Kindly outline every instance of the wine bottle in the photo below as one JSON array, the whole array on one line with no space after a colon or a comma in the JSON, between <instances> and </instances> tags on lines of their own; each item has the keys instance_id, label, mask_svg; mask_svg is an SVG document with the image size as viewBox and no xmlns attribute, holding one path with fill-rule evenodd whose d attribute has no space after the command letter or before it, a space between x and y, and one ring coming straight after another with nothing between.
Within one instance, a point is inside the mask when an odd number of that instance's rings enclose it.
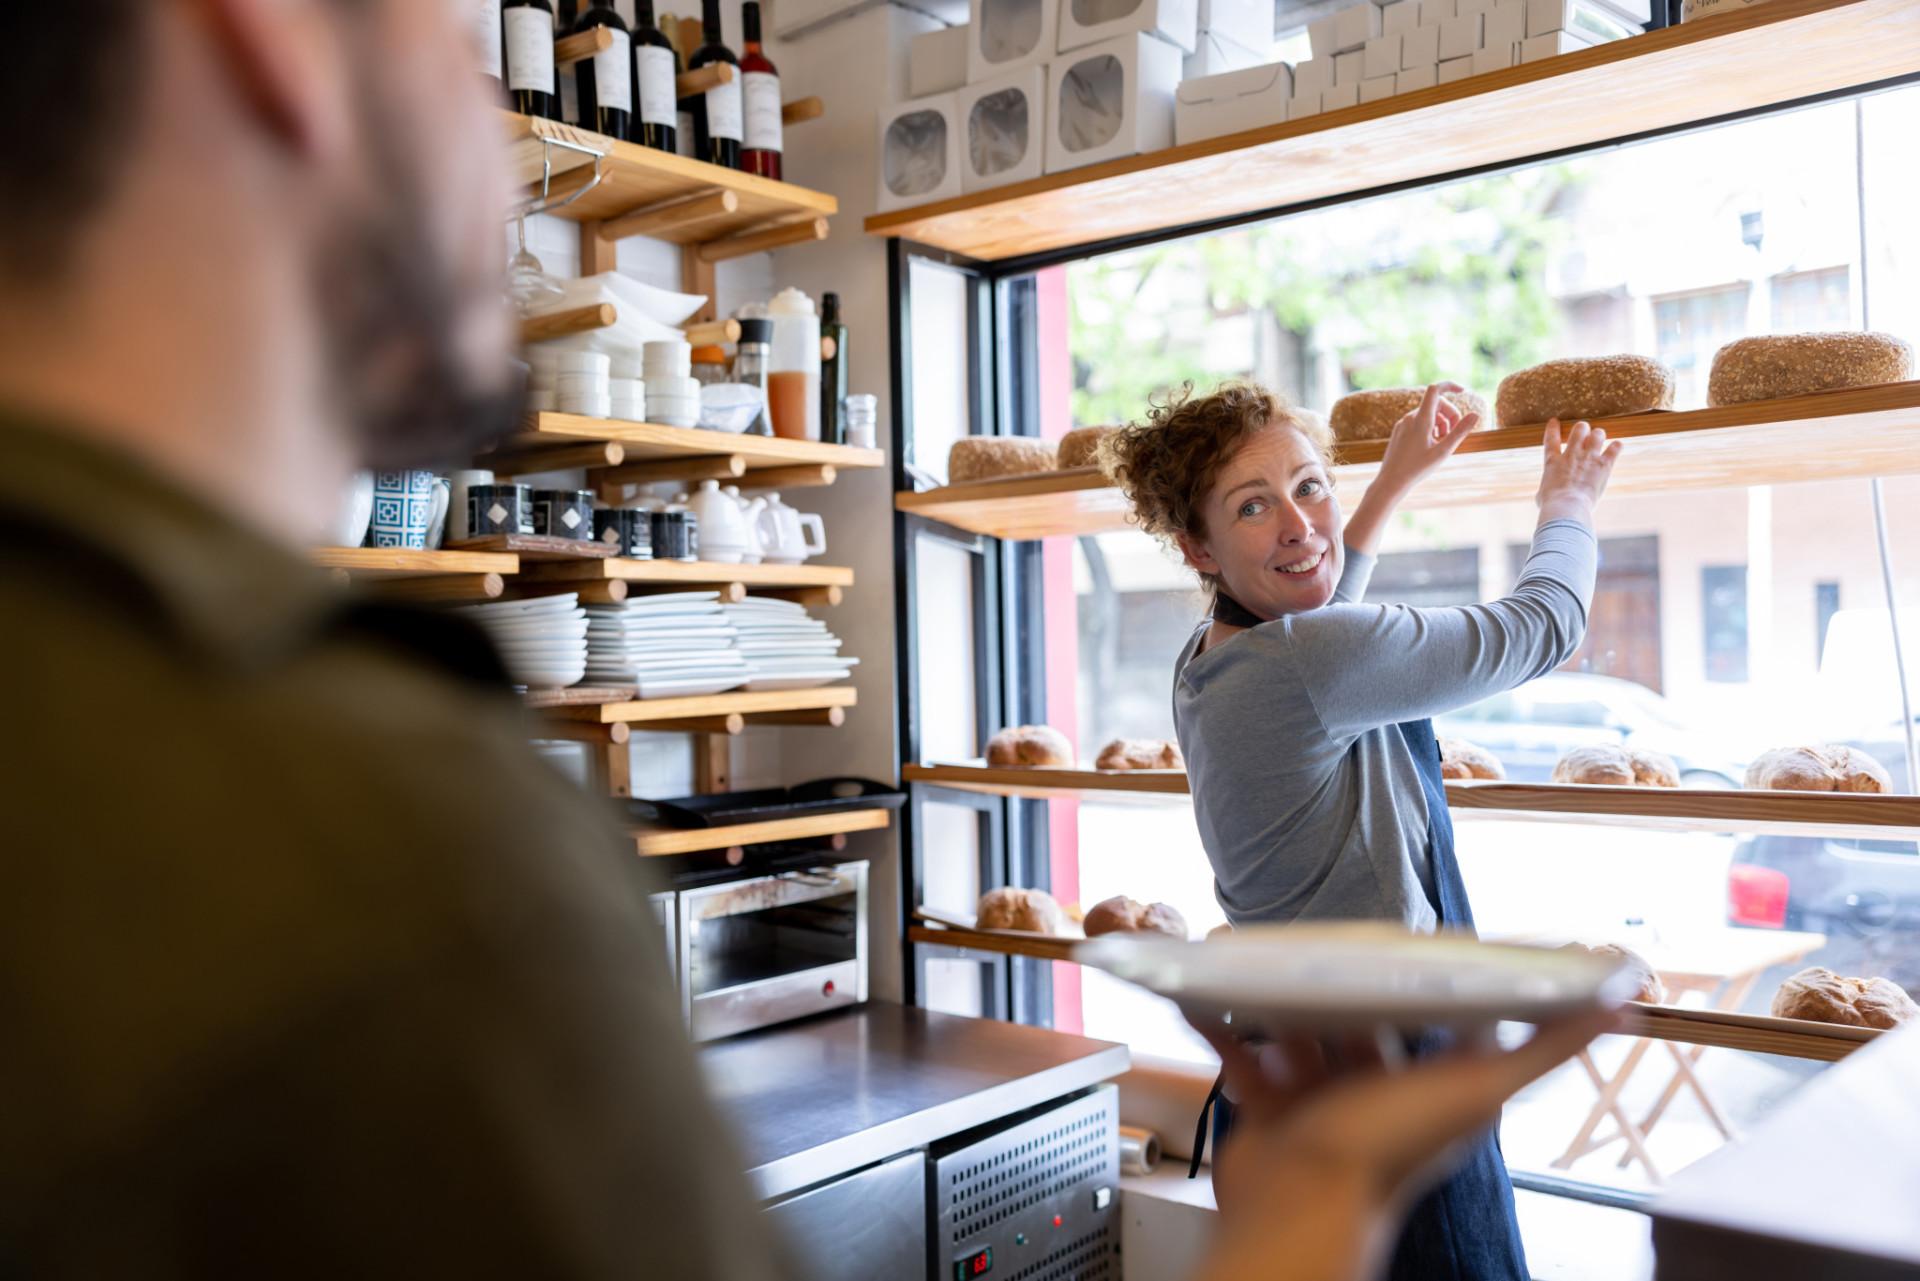
<instances>
[{"instance_id":1,"label":"wine bottle","mask_svg":"<svg viewBox=\"0 0 1920 1281\"><path fill-rule=\"evenodd\" d=\"M783 121L780 77L776 67L762 50L760 4L755 0L745 0L743 7L743 50L741 60L744 125L740 167L747 172L777 180L782 178Z\"/></svg>"},{"instance_id":2,"label":"wine bottle","mask_svg":"<svg viewBox=\"0 0 1920 1281\"><path fill-rule=\"evenodd\" d=\"M689 71L715 64L730 64L734 69L733 78L701 94L692 101L694 158L734 169L740 168L740 154L743 131L741 86L738 76L738 59L722 42L720 0L703 0L703 44L689 60Z\"/></svg>"},{"instance_id":3,"label":"wine bottle","mask_svg":"<svg viewBox=\"0 0 1920 1281\"><path fill-rule=\"evenodd\" d=\"M571 34L579 34L600 27L610 28L612 43L608 48L575 63L576 89L582 127L615 139L629 140L633 102L633 55L627 25L614 9L611 0L595 0L572 25Z\"/></svg>"},{"instance_id":4,"label":"wine bottle","mask_svg":"<svg viewBox=\"0 0 1920 1281\"><path fill-rule=\"evenodd\" d=\"M821 440L826 443L845 444L847 440L845 401L848 390L848 329L840 315L840 300L837 293L828 292L823 295L820 329L822 340L821 401Z\"/></svg>"},{"instance_id":5,"label":"wine bottle","mask_svg":"<svg viewBox=\"0 0 1920 1281\"><path fill-rule=\"evenodd\" d=\"M652 0L636 0L632 39L634 63L635 114L631 129L630 141L674 154L678 146L678 116L676 82L680 67L678 55L671 42L656 25Z\"/></svg>"},{"instance_id":6,"label":"wine bottle","mask_svg":"<svg viewBox=\"0 0 1920 1281\"><path fill-rule=\"evenodd\" d=\"M514 110L528 116L558 119L559 101L555 92L554 13L548 0L504 0L503 12L509 97Z\"/></svg>"},{"instance_id":7,"label":"wine bottle","mask_svg":"<svg viewBox=\"0 0 1920 1281\"><path fill-rule=\"evenodd\" d=\"M470 0L469 16L472 26L477 59L482 75L486 78L488 91L495 101L504 97L505 60L503 42L503 23L500 0Z\"/></svg>"}]
</instances>

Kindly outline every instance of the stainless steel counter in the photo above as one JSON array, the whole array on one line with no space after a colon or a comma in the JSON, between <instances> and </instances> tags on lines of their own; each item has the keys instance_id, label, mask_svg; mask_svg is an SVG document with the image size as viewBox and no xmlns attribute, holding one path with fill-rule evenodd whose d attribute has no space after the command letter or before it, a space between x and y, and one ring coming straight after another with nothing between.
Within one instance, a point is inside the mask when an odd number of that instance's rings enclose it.
<instances>
[{"instance_id":1,"label":"stainless steel counter","mask_svg":"<svg viewBox=\"0 0 1920 1281\"><path fill-rule=\"evenodd\" d=\"M709 1045L701 1050L701 1062L722 1111L735 1127L754 1186L762 1198L776 1197L1117 1076L1130 1066L1127 1047L1039 1028L940 1014L881 1001Z\"/></svg>"}]
</instances>

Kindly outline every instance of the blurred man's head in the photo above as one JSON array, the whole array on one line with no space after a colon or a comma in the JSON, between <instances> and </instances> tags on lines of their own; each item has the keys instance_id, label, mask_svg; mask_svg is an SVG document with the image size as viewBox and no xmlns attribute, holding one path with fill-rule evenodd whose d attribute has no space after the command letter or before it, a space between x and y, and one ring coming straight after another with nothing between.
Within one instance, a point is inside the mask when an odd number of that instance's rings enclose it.
<instances>
[{"instance_id":1,"label":"blurred man's head","mask_svg":"<svg viewBox=\"0 0 1920 1281\"><path fill-rule=\"evenodd\" d=\"M358 462L390 465L451 459L509 421L509 331L500 282L506 191L498 124L481 89L469 33L451 0L21 0L0 6L0 47L21 54L0 81L0 186L10 193L6 234L0 238L0 303L17 331L28 308L72 304L73 328L85 340L85 294L108 295L125 284L126 238L136 226L142 254L196 253L190 273L156 274L177 296L176 324L221 333L237 364L251 355L232 327L236 320L274 330L277 362L312 391L311 429L337 432ZM266 316L210 316L210 310L234 299Z\"/></svg>"}]
</instances>

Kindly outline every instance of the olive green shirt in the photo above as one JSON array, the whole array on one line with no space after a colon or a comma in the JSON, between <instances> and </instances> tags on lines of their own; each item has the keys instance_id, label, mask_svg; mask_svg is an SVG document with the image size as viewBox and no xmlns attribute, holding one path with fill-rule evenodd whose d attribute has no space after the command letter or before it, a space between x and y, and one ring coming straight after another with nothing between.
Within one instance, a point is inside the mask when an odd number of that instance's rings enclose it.
<instances>
[{"instance_id":1,"label":"olive green shirt","mask_svg":"<svg viewBox=\"0 0 1920 1281\"><path fill-rule=\"evenodd\" d=\"M0 787L0 1277L646 1277L751 1281L777 1272L733 1146L721 1132L684 1034L644 873L603 808L540 761L527 744L531 728L482 635L450 618L355 599L295 555L242 529L135 464L59 433L0 421L0 678L5 681Z\"/></svg>"}]
</instances>

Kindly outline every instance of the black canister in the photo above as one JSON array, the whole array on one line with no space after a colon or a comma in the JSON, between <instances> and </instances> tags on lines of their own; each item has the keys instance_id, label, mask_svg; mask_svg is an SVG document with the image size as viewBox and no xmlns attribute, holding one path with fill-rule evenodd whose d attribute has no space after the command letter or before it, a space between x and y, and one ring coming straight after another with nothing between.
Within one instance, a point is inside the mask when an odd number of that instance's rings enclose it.
<instances>
[{"instance_id":1,"label":"black canister","mask_svg":"<svg viewBox=\"0 0 1920 1281\"><path fill-rule=\"evenodd\" d=\"M684 509L677 508L651 513L652 554L654 559L690 562L698 559L697 516Z\"/></svg>"},{"instance_id":2,"label":"black canister","mask_svg":"<svg viewBox=\"0 0 1920 1281\"><path fill-rule=\"evenodd\" d=\"M533 534L531 493L527 486L513 483L471 485L467 495L469 537L477 538L495 535Z\"/></svg>"},{"instance_id":3,"label":"black canister","mask_svg":"<svg viewBox=\"0 0 1920 1281\"><path fill-rule=\"evenodd\" d=\"M575 490L541 489L532 493L532 526L534 534L551 537L587 541L594 537L593 503L594 497L591 491Z\"/></svg>"},{"instance_id":4,"label":"black canister","mask_svg":"<svg viewBox=\"0 0 1920 1281\"><path fill-rule=\"evenodd\" d=\"M652 538L651 513L639 509L598 509L594 514L594 532L597 539L619 547L618 555L629 559L652 559Z\"/></svg>"}]
</instances>

